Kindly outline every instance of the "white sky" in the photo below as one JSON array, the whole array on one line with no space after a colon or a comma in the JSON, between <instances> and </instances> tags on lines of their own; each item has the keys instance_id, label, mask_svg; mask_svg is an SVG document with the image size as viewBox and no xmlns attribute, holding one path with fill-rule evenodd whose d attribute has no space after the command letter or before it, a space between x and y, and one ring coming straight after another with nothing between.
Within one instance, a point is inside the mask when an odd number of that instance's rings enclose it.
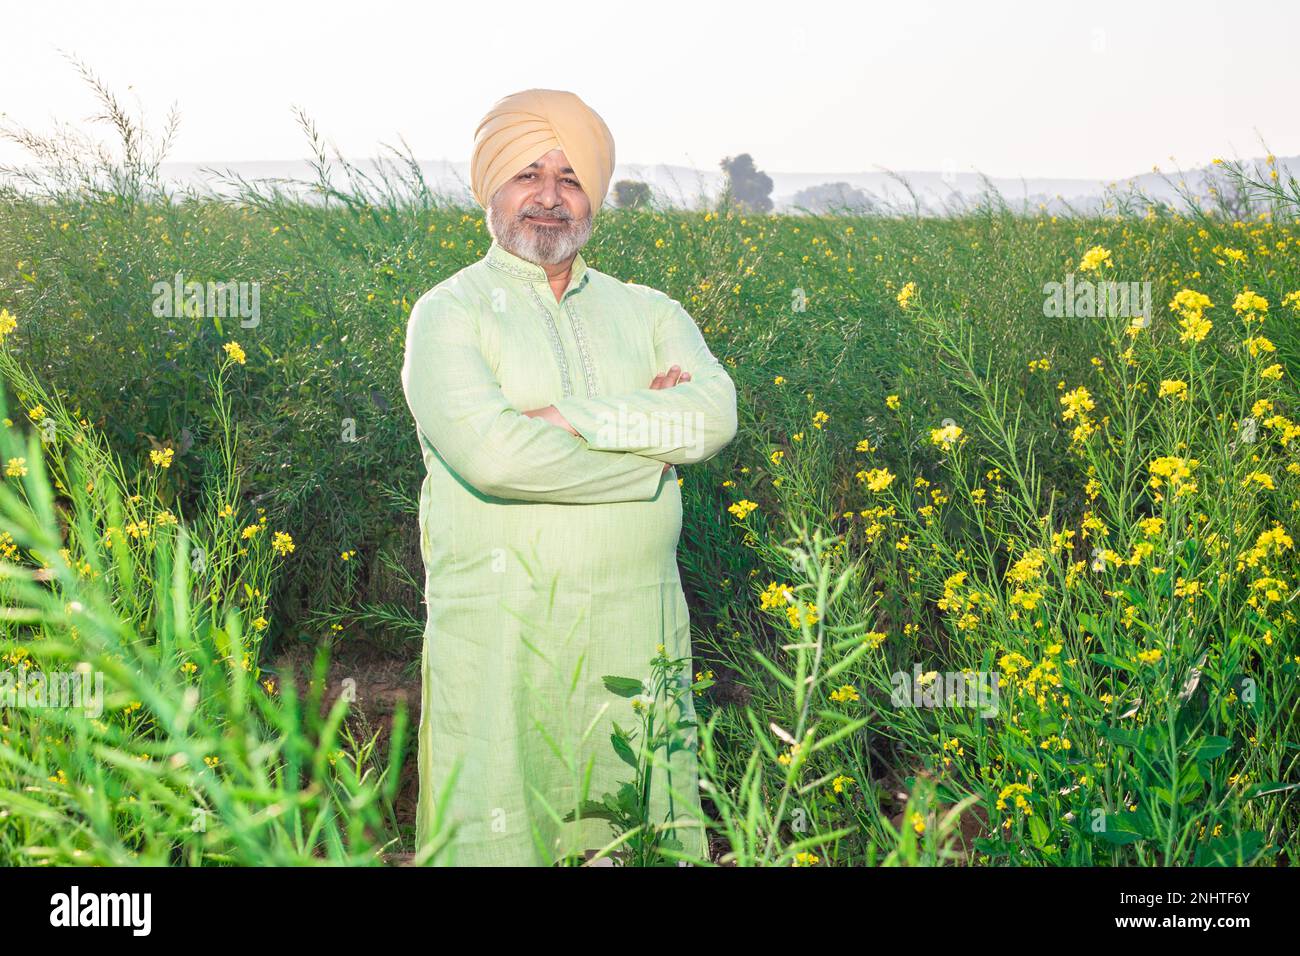
<instances>
[{"instance_id":1,"label":"white sky","mask_svg":"<svg viewBox=\"0 0 1300 956\"><path fill-rule=\"evenodd\" d=\"M306 145L289 109L300 104L348 157L364 157L403 134L420 159L468 160L477 121L497 97L531 86L573 89L605 118L615 137L619 163L682 163L715 170L721 156L749 151L763 170L791 172L946 169L995 175L1118 178L1174 165L1195 166L1215 156L1261 156L1260 135L1276 155L1300 154L1294 95L1300 90L1300 5L1291 0L1136 0L1069 3L1052 0L898 0L714 3L709 0L652 0L639 5L571 0L415 3L242 0L119 3L9 0L0 9L6 43L0 70L0 113L9 121L43 131L56 119L81 122L95 111L92 96L59 50L81 56L124 101L138 103L156 124L178 102L183 125L170 159L213 162L305 158ZM20 158L12 144L0 142L0 162Z\"/></svg>"}]
</instances>

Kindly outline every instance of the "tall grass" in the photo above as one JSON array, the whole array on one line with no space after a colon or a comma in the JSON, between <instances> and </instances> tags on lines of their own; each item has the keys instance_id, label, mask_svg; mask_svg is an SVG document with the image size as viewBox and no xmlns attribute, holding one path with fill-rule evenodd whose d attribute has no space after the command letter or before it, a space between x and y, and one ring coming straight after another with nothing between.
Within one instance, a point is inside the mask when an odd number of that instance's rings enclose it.
<instances>
[{"instance_id":1,"label":"tall grass","mask_svg":"<svg viewBox=\"0 0 1300 956\"><path fill-rule=\"evenodd\" d=\"M1176 207L1117 192L1105 216L1017 211L992 193L951 216L750 216L736 209L603 211L585 256L597 269L665 290L686 305L738 384L741 433L716 459L684 471L680 559L694 623L701 756L711 827L728 864L1124 865L1297 862L1296 642L1297 374L1300 364L1297 185L1265 164L1222 163L1226 191ZM98 661L118 682L109 743L59 749L33 725L7 736L0 778L23 806L0 821L8 853L171 854L194 808L213 814L207 834L183 838L185 859L254 859L237 831L253 823L275 833L273 855L370 860L383 844L394 774L364 742L331 766L337 715L318 728L287 694L259 691L257 667L276 640L361 640L415 660L423 621L414 495L422 462L397 378L408 307L425 289L478 258L489 244L482 215L434 195L400 154L376 176L329 156L307 119L316 183L228 183L225 197L114 189L112 177L35 177L0 193L0 304L24 321L7 345L5 374L29 412L39 400L56 420L57 442L5 451L28 460L29 475L7 481L5 518L15 524L9 652ZM261 282L261 323L247 329L220 317L153 317L151 286L180 272L188 279ZM1046 283L1076 280L1151 283L1151 316L1064 317L1045 308ZM619 858L647 863L665 834L615 794ZM296 727L293 746L246 746L219 728L256 717L260 727ZM293 536L293 561L278 561L263 533L244 542L224 506ZM166 813L135 817L110 797L128 774ZM209 383L213 359L236 337L248 361ZM974 687L997 685L996 702L945 701L964 674ZM25 484L48 468L72 522ZM104 534L145 521L151 538L106 548ZM59 616L72 599L105 610L84 622ZM27 366L69 398L72 414L44 394ZM99 780L88 796L48 778ZM242 423L238 447L221 437L231 418ZM161 507L194 517L157 527ZM149 453L171 448L169 468L149 466ZM205 553L202 571L174 554ZM138 745L147 759L111 756ZM101 642L78 657L73 642Z\"/></svg>"},{"instance_id":2,"label":"tall grass","mask_svg":"<svg viewBox=\"0 0 1300 956\"><path fill-rule=\"evenodd\" d=\"M0 371L26 408L19 422L5 418L0 444L8 478L0 488L0 661L5 666L0 754L0 858L6 865L378 864L393 842L393 798L406 718L399 712L387 765L377 759L374 739L356 740L343 722L348 704L341 698L324 718L320 712L327 655L322 648L312 689L301 701L290 681L259 680L258 648L276 557L260 521L241 524L235 441L224 388L235 363L228 357L211 379L220 434L214 437L204 513L188 522L160 505L154 476L131 483L97 431L65 409L6 349L0 349ZM0 417L9 410L0 390Z\"/></svg>"}]
</instances>

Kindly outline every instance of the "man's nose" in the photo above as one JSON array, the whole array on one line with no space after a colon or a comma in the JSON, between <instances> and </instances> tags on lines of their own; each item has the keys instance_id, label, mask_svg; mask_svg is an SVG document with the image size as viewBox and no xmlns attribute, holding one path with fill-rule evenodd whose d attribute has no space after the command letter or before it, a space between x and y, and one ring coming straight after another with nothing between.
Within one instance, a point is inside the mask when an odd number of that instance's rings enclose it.
<instances>
[{"instance_id":1,"label":"man's nose","mask_svg":"<svg viewBox=\"0 0 1300 956\"><path fill-rule=\"evenodd\" d=\"M555 181L544 176L540 182L536 196L537 202L547 209L552 209L561 204L559 191Z\"/></svg>"}]
</instances>

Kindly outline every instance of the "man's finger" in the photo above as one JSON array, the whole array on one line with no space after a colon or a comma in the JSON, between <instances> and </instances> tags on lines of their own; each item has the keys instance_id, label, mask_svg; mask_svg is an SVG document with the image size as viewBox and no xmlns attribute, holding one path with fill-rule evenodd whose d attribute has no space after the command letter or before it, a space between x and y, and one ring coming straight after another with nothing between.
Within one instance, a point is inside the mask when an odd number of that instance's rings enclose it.
<instances>
[{"instance_id":1,"label":"man's finger","mask_svg":"<svg viewBox=\"0 0 1300 956\"><path fill-rule=\"evenodd\" d=\"M691 380L690 373L681 371L679 366L674 365L667 371L655 376L649 387L653 389L659 389L670 388L682 382L687 382Z\"/></svg>"}]
</instances>

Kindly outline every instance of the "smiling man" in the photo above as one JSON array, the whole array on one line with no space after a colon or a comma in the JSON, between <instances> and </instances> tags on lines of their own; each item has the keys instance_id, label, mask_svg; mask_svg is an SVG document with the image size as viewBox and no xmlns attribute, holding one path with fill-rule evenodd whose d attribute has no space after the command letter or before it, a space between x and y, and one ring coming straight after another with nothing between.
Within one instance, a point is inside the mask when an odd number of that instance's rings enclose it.
<instances>
[{"instance_id":1,"label":"smiling man","mask_svg":"<svg viewBox=\"0 0 1300 956\"><path fill-rule=\"evenodd\" d=\"M634 730L640 720L630 700L605 686L606 675L650 680L652 658L686 659L680 712L668 715L688 722L688 746L660 756L650 795L651 821L676 823L675 836L690 853L705 854L696 763L688 612L675 558L683 511L675 466L709 459L732 439L737 428L734 385L679 302L659 291L590 268L581 255L614 169L614 140L602 119L573 93L535 88L507 96L494 105L477 129L471 167L473 195L485 209L492 242L483 258L434 286L415 303L408 323L402 380L427 470L418 501L427 611L422 660L417 857L447 845L437 860L458 865L544 865L607 845L612 836L608 821L587 815L565 822L580 801L616 793L635 773L609 742L615 725Z\"/></svg>"}]
</instances>

